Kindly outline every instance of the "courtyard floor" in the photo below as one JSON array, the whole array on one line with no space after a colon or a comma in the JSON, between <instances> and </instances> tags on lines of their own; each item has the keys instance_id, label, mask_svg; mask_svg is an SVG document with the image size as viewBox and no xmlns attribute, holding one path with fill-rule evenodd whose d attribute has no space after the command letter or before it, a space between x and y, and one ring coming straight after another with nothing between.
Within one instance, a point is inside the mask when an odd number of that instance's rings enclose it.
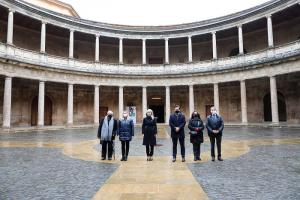
<instances>
[{"instance_id":1,"label":"courtyard floor","mask_svg":"<svg viewBox=\"0 0 300 200\"><path fill-rule=\"evenodd\" d=\"M189 140L189 134L186 135L186 146L187 162L183 163L178 159L176 163L171 163L171 143L169 127L159 126L158 143L154 151L154 162L146 161L145 148L142 144L142 136L140 127L135 129L136 135L130 145L129 158L127 162L120 162L120 142L116 138L115 145L116 158L111 161L100 161L100 147L96 135L97 129L91 128L81 129L0 134L0 199L111 199L126 199L130 200L141 199L164 199L168 200L177 199L275 199L300 199L300 129L292 128L225 128L222 145L223 161L210 162L210 153L209 140L205 131L205 141L201 148L201 155L202 161L194 162L192 154L192 146Z\"/></svg>"}]
</instances>

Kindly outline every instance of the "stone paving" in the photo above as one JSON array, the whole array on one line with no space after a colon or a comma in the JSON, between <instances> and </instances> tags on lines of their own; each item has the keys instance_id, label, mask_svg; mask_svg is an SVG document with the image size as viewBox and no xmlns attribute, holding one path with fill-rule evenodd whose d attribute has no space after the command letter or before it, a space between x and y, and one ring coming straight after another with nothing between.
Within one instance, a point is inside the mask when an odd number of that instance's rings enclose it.
<instances>
[{"instance_id":1,"label":"stone paving","mask_svg":"<svg viewBox=\"0 0 300 200\"><path fill-rule=\"evenodd\" d=\"M196 163L192 161L192 146L189 142L189 136L186 137L186 145L188 157L187 163L171 163L171 140L169 136L169 129L162 127L158 139L159 146L155 147L155 155L153 163L145 161L145 148L142 144L141 128L136 128L136 135L131 143L129 162L119 162L120 144L117 138L115 143L116 155L116 160L103 162L99 160L100 146L96 138L96 129L82 129L6 134L0 134L0 199L136 199L244 199L300 199L300 137L300 129L260 128L225 128L223 147L224 162L210 162L209 157L209 139L205 136L205 142L202 146L202 161ZM179 190L183 190L180 195L175 195Z\"/></svg>"}]
</instances>

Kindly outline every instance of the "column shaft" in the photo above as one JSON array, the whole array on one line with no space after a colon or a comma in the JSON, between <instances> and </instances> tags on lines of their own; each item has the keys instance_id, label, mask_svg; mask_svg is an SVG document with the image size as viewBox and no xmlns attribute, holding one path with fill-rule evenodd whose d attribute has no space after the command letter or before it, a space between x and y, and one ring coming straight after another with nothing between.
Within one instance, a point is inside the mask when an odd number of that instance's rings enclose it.
<instances>
[{"instance_id":1,"label":"column shaft","mask_svg":"<svg viewBox=\"0 0 300 200\"><path fill-rule=\"evenodd\" d=\"M98 124L99 122L99 87L100 86L96 85L94 87L94 124Z\"/></svg>"},{"instance_id":2,"label":"column shaft","mask_svg":"<svg viewBox=\"0 0 300 200\"><path fill-rule=\"evenodd\" d=\"M242 122L243 124L247 124L248 123L247 114L247 104L246 87L245 80L241 80L240 83L241 100L241 112Z\"/></svg>"},{"instance_id":3,"label":"column shaft","mask_svg":"<svg viewBox=\"0 0 300 200\"><path fill-rule=\"evenodd\" d=\"M273 47L274 46L273 35L272 19L271 15L270 15L268 16L267 17L267 22L268 38L268 45L269 47Z\"/></svg>"},{"instance_id":4,"label":"column shaft","mask_svg":"<svg viewBox=\"0 0 300 200\"><path fill-rule=\"evenodd\" d=\"M271 106L272 118L272 122L276 124L277 123L279 123L278 109L278 105L277 90L276 81L276 77L272 76L271 78L270 76L270 86Z\"/></svg>"},{"instance_id":5,"label":"column shaft","mask_svg":"<svg viewBox=\"0 0 300 200\"><path fill-rule=\"evenodd\" d=\"M98 62L99 62L99 37L100 36L96 35L95 40L95 61Z\"/></svg>"},{"instance_id":6,"label":"column shaft","mask_svg":"<svg viewBox=\"0 0 300 200\"><path fill-rule=\"evenodd\" d=\"M7 37L7 44L11 44L12 46L13 42L13 33L14 21L13 23L14 19L14 11L10 10L9 9L8 18Z\"/></svg>"},{"instance_id":7,"label":"column shaft","mask_svg":"<svg viewBox=\"0 0 300 200\"><path fill-rule=\"evenodd\" d=\"M189 62L193 62L192 47L192 38L190 35L188 38L188 60Z\"/></svg>"},{"instance_id":8,"label":"column shaft","mask_svg":"<svg viewBox=\"0 0 300 200\"><path fill-rule=\"evenodd\" d=\"M169 47L168 38L166 38L165 41L165 64L169 64Z\"/></svg>"},{"instance_id":9,"label":"column shaft","mask_svg":"<svg viewBox=\"0 0 300 200\"><path fill-rule=\"evenodd\" d=\"M143 112L142 110L143 116L144 118L146 116L147 104L147 87L143 87L142 92L142 106Z\"/></svg>"},{"instance_id":10,"label":"column shaft","mask_svg":"<svg viewBox=\"0 0 300 200\"><path fill-rule=\"evenodd\" d=\"M68 87L68 109L67 114L68 112L68 117L67 121L68 125L72 125L73 123L73 84L69 84Z\"/></svg>"},{"instance_id":11,"label":"column shaft","mask_svg":"<svg viewBox=\"0 0 300 200\"><path fill-rule=\"evenodd\" d=\"M44 126L44 110L45 94L45 83L44 81L40 81L39 83L39 87L38 104L38 124L36 125L40 126Z\"/></svg>"},{"instance_id":12,"label":"column shaft","mask_svg":"<svg viewBox=\"0 0 300 200\"><path fill-rule=\"evenodd\" d=\"M45 53L46 49L46 45L45 47L46 43L46 23L44 22L42 22L41 27L41 36L40 51L41 53Z\"/></svg>"},{"instance_id":13,"label":"column shaft","mask_svg":"<svg viewBox=\"0 0 300 200\"><path fill-rule=\"evenodd\" d=\"M11 99L12 93L12 78L10 77L6 77L5 80L4 93L3 110L3 128L10 128L11 122Z\"/></svg>"},{"instance_id":14,"label":"column shaft","mask_svg":"<svg viewBox=\"0 0 300 200\"><path fill-rule=\"evenodd\" d=\"M216 32L212 32L212 40L213 54L213 59L217 59L217 47L216 36Z\"/></svg>"},{"instance_id":15,"label":"column shaft","mask_svg":"<svg viewBox=\"0 0 300 200\"><path fill-rule=\"evenodd\" d=\"M191 115L194 111L195 110L194 107L194 92L193 85L189 85L189 105L190 117Z\"/></svg>"},{"instance_id":16,"label":"column shaft","mask_svg":"<svg viewBox=\"0 0 300 200\"><path fill-rule=\"evenodd\" d=\"M166 111L165 122L168 123L169 123L169 119L171 111L170 110L170 86L166 86L166 92L165 90L166 94L165 96L166 100Z\"/></svg>"},{"instance_id":17,"label":"column shaft","mask_svg":"<svg viewBox=\"0 0 300 200\"><path fill-rule=\"evenodd\" d=\"M121 37L119 40L119 63L122 64L123 64L123 40Z\"/></svg>"},{"instance_id":18,"label":"column shaft","mask_svg":"<svg viewBox=\"0 0 300 200\"><path fill-rule=\"evenodd\" d=\"M240 54L244 54L243 40L243 36L242 25L239 25L238 28L238 32L239 46L239 52Z\"/></svg>"},{"instance_id":19,"label":"column shaft","mask_svg":"<svg viewBox=\"0 0 300 200\"><path fill-rule=\"evenodd\" d=\"M219 92L218 83L214 83L214 106L217 110L218 113L220 113L219 104Z\"/></svg>"},{"instance_id":20,"label":"column shaft","mask_svg":"<svg viewBox=\"0 0 300 200\"><path fill-rule=\"evenodd\" d=\"M124 110L124 104L123 89L124 89L123 86L119 86L119 118L121 118Z\"/></svg>"},{"instance_id":21,"label":"column shaft","mask_svg":"<svg viewBox=\"0 0 300 200\"><path fill-rule=\"evenodd\" d=\"M69 58L73 58L74 54L74 31L72 30L70 30L69 46Z\"/></svg>"},{"instance_id":22,"label":"column shaft","mask_svg":"<svg viewBox=\"0 0 300 200\"><path fill-rule=\"evenodd\" d=\"M142 64L146 64L146 41L144 38L142 41Z\"/></svg>"}]
</instances>

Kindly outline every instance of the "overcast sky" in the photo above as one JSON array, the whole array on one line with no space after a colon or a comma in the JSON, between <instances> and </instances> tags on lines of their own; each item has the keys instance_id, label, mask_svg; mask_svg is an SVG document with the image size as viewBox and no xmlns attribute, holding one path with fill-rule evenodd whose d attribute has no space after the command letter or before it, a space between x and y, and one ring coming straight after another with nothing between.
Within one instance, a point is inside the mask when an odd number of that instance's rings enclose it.
<instances>
[{"instance_id":1,"label":"overcast sky","mask_svg":"<svg viewBox=\"0 0 300 200\"><path fill-rule=\"evenodd\" d=\"M217 17L229 14L243 10L260 4L270 0L126 0L60 0L62 1L71 4L81 17L82 18L109 23L131 25L168 25L198 21Z\"/></svg>"}]
</instances>

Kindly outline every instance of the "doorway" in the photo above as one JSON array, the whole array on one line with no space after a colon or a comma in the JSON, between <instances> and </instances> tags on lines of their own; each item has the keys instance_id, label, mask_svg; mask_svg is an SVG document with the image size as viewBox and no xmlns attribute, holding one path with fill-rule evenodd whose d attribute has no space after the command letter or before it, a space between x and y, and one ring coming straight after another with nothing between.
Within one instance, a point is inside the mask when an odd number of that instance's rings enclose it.
<instances>
[{"instance_id":1,"label":"doorway","mask_svg":"<svg viewBox=\"0 0 300 200\"><path fill-rule=\"evenodd\" d=\"M157 117L157 123L163 123L165 122L165 118L164 105L149 105L149 107L152 111L153 109L154 116Z\"/></svg>"},{"instance_id":2,"label":"doorway","mask_svg":"<svg viewBox=\"0 0 300 200\"><path fill-rule=\"evenodd\" d=\"M45 126L49 126L52 125L52 103L51 99L47 96L45 96L44 109L44 124ZM35 96L32 101L31 108L31 126L36 126L38 121L38 96Z\"/></svg>"},{"instance_id":3,"label":"doorway","mask_svg":"<svg viewBox=\"0 0 300 200\"><path fill-rule=\"evenodd\" d=\"M277 93L278 105L278 109L279 121L287 121L286 104L285 99L282 93L278 92ZM263 100L264 108L264 121L268 122L271 121L272 121L272 117L271 102L271 98L270 93L268 93L264 96Z\"/></svg>"}]
</instances>

